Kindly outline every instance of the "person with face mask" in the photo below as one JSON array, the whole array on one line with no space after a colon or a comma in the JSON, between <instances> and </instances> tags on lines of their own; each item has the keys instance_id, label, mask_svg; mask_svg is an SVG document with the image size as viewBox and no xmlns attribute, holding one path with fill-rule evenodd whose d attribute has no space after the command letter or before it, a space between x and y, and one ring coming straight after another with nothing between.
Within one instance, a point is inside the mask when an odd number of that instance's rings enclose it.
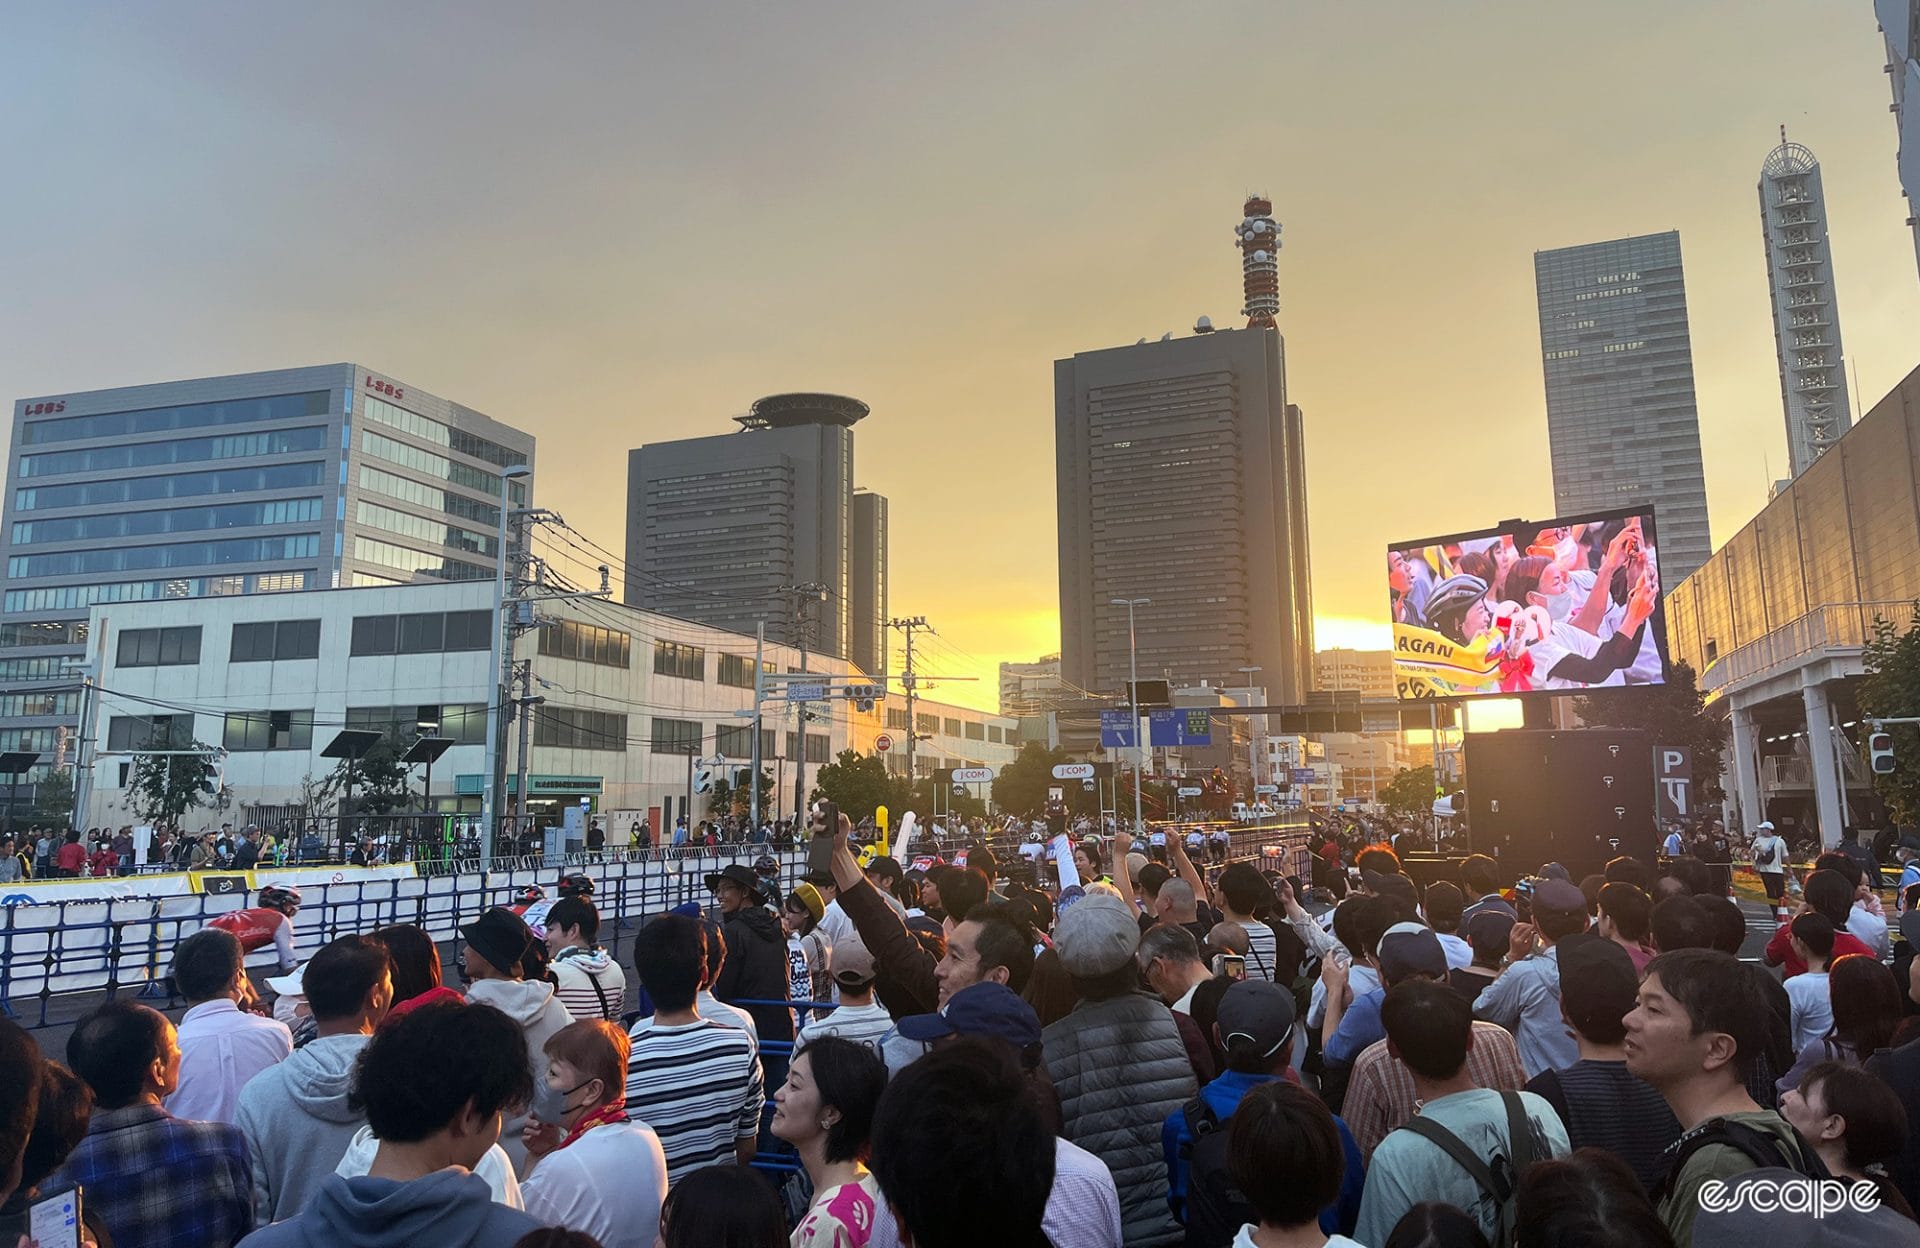
<instances>
[{"instance_id":1,"label":"person with face mask","mask_svg":"<svg viewBox=\"0 0 1920 1248\"><path fill-rule=\"evenodd\" d=\"M631 1042L615 1023L592 1018L567 1025L546 1041L544 1087L557 1117L529 1126L524 1137L531 1170L521 1188L528 1212L545 1223L591 1234L605 1248L653 1248L667 1184L664 1151L654 1131L628 1114L625 1098L625 1077Z\"/></svg>"}]
</instances>

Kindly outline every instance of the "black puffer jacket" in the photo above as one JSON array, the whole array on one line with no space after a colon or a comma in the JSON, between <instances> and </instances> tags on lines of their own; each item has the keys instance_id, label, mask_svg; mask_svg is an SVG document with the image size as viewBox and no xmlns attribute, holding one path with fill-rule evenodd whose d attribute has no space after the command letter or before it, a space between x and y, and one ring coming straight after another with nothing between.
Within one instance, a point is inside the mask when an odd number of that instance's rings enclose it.
<instances>
[{"instance_id":1,"label":"black puffer jacket","mask_svg":"<svg viewBox=\"0 0 1920 1248\"><path fill-rule=\"evenodd\" d=\"M790 1000L786 937L777 917L766 907L748 905L723 920L722 931L727 947L726 961L713 988L714 996L729 1004L741 1000ZM741 1007L754 1018L761 1040L791 1040L793 1033L791 1009L783 1006L754 1005Z\"/></svg>"}]
</instances>

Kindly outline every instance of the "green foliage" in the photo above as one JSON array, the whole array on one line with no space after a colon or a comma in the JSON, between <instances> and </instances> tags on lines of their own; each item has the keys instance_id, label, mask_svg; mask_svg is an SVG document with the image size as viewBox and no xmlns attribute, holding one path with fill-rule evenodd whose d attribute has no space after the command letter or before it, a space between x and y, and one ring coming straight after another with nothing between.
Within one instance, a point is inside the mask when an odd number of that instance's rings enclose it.
<instances>
[{"instance_id":1,"label":"green foliage","mask_svg":"<svg viewBox=\"0 0 1920 1248\"><path fill-rule=\"evenodd\" d=\"M819 768L811 800L829 800L855 824L872 816L877 807L885 804L896 821L907 808L908 788L904 781L890 774L883 759L873 755L864 755L852 750L843 750L834 761Z\"/></svg>"},{"instance_id":2,"label":"green foliage","mask_svg":"<svg viewBox=\"0 0 1920 1248\"><path fill-rule=\"evenodd\" d=\"M1388 784L1380 790L1380 799L1393 813L1411 816L1423 816L1431 813L1436 796L1436 784L1434 770L1430 764L1417 767L1399 769Z\"/></svg>"},{"instance_id":3,"label":"green foliage","mask_svg":"<svg viewBox=\"0 0 1920 1248\"><path fill-rule=\"evenodd\" d=\"M1052 769L1055 765L1076 761L1063 750L1048 747L1039 742L1028 742L1013 762L1004 767L992 783L991 793L994 804L1002 811L1016 814L1037 815L1045 808L1050 787L1061 787L1069 810L1075 813L1090 812L1096 807L1096 794L1085 792L1079 782L1062 782L1053 778Z\"/></svg>"},{"instance_id":4,"label":"green foliage","mask_svg":"<svg viewBox=\"0 0 1920 1248\"><path fill-rule=\"evenodd\" d=\"M405 750L392 734L385 735L357 762L341 758L332 771L316 785L312 797L320 809L310 808L310 813L326 814L346 793L349 773L352 779L352 814L384 814L408 809L414 802L410 769L399 757Z\"/></svg>"},{"instance_id":5,"label":"green foliage","mask_svg":"<svg viewBox=\"0 0 1920 1248\"><path fill-rule=\"evenodd\" d=\"M1920 716L1920 609L1916 609L1915 622L1902 632L1884 617L1875 619L1873 636L1864 650L1865 677L1858 685L1858 704L1864 715L1874 718ZM1894 772L1873 777L1874 786L1900 825L1911 825L1920 820L1920 725L1889 725L1886 730L1893 736Z\"/></svg>"},{"instance_id":6,"label":"green foliage","mask_svg":"<svg viewBox=\"0 0 1920 1248\"><path fill-rule=\"evenodd\" d=\"M751 813L751 793L745 785L735 789L730 780L736 769L729 766L719 770L714 779L708 802L708 813L716 815L731 814L744 817ZM764 818L772 809L773 778L770 771L763 769L759 776L760 809Z\"/></svg>"},{"instance_id":7,"label":"green foliage","mask_svg":"<svg viewBox=\"0 0 1920 1248\"><path fill-rule=\"evenodd\" d=\"M955 792L953 786L948 786L945 792L939 795L938 806L944 821L950 811L954 817L966 819L985 817L988 804L977 794L978 786L962 786L965 791ZM912 789L910 808L929 820L934 807L934 779L930 776L917 779ZM897 827L898 812L893 816Z\"/></svg>"},{"instance_id":8,"label":"green foliage","mask_svg":"<svg viewBox=\"0 0 1920 1248\"><path fill-rule=\"evenodd\" d=\"M1678 659L1671 666L1667 683L1659 686L1639 686L1576 699L1575 710L1583 722L1593 726L1645 730L1650 747L1671 746L1691 748L1693 761L1692 780L1697 805L1702 808L1716 804L1725 796L1720 780L1730 730L1727 721L1706 709L1692 667Z\"/></svg>"},{"instance_id":9,"label":"green foliage","mask_svg":"<svg viewBox=\"0 0 1920 1248\"><path fill-rule=\"evenodd\" d=\"M204 806L224 808L228 794L220 787L212 747L196 741L189 748L195 753L136 754L129 773L128 800L135 814L143 823L176 825L188 809Z\"/></svg>"},{"instance_id":10,"label":"green foliage","mask_svg":"<svg viewBox=\"0 0 1920 1248\"><path fill-rule=\"evenodd\" d=\"M37 818L53 822L57 826L67 826L74 812L75 798L75 776L70 766L53 769L36 787Z\"/></svg>"}]
</instances>

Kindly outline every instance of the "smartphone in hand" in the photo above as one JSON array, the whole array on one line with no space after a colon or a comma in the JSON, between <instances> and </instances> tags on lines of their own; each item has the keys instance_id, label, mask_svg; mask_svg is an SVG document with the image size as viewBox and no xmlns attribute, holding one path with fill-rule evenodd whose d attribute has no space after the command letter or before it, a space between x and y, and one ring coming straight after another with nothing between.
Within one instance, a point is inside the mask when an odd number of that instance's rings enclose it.
<instances>
[{"instance_id":1,"label":"smartphone in hand","mask_svg":"<svg viewBox=\"0 0 1920 1248\"><path fill-rule=\"evenodd\" d=\"M823 801L816 804L814 809L813 834L809 847L808 874L821 875L831 873L834 838L839 827L839 813L834 803Z\"/></svg>"},{"instance_id":2,"label":"smartphone in hand","mask_svg":"<svg viewBox=\"0 0 1920 1248\"><path fill-rule=\"evenodd\" d=\"M29 1239L39 1248L81 1248L81 1188L74 1186L40 1196L29 1207Z\"/></svg>"}]
</instances>

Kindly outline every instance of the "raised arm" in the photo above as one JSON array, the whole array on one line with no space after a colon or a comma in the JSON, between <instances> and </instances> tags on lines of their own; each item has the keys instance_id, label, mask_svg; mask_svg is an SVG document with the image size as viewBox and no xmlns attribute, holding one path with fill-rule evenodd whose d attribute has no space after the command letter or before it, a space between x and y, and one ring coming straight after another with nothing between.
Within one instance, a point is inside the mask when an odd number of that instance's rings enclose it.
<instances>
[{"instance_id":1,"label":"raised arm","mask_svg":"<svg viewBox=\"0 0 1920 1248\"><path fill-rule=\"evenodd\" d=\"M1191 886L1197 899L1207 901L1210 895L1204 879L1191 861L1186 851L1183 837L1178 832L1167 832L1166 841L1170 859L1179 878L1187 881Z\"/></svg>"}]
</instances>

